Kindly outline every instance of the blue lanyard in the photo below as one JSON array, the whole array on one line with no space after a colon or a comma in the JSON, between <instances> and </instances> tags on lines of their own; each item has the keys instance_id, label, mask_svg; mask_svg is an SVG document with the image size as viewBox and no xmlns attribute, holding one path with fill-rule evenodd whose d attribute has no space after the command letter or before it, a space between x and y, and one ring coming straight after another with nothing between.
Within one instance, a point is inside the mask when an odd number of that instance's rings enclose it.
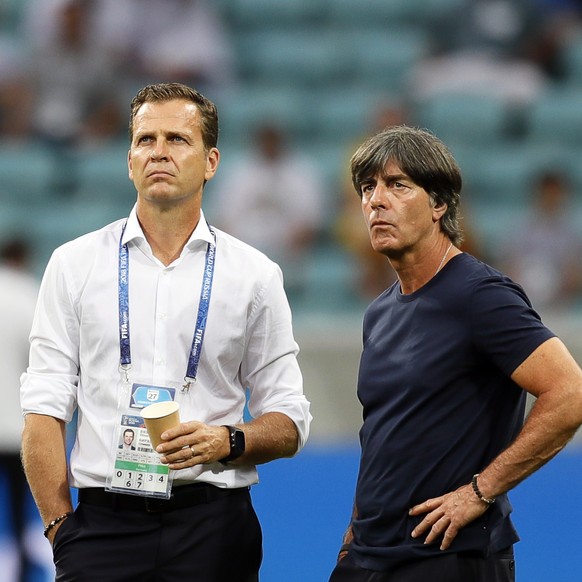
<instances>
[{"instance_id":1,"label":"blue lanyard","mask_svg":"<svg viewBox=\"0 0 582 582\"><path fill-rule=\"evenodd\" d=\"M208 243L205 259L205 264L195 331L189 355L188 364L183 391L187 392L192 383L196 381L197 373L204 337L208 315L214 273L216 246L216 236L214 230L209 226L210 231L214 239L214 244ZM131 366L130 334L129 317L129 253L127 244L122 243L127 222L122 229L119 245L118 278L119 312L120 362L120 367L126 375Z\"/></svg>"}]
</instances>

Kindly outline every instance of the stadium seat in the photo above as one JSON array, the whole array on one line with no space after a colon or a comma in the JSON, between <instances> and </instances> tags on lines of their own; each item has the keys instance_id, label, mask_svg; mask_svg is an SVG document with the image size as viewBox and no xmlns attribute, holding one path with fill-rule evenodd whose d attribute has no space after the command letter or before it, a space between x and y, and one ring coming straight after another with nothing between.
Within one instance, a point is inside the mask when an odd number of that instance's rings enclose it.
<instances>
[{"instance_id":1,"label":"stadium seat","mask_svg":"<svg viewBox=\"0 0 582 582\"><path fill-rule=\"evenodd\" d=\"M326 9L326 3L321 1L307 0L287 0L283 1L263 0L230 0L227 10L234 26L245 29L262 28L274 29L290 27L298 27L310 25L316 20L322 18Z\"/></svg>"},{"instance_id":2,"label":"stadium seat","mask_svg":"<svg viewBox=\"0 0 582 582\"><path fill-rule=\"evenodd\" d=\"M342 80L360 88L362 94L371 89L395 92L404 88L410 72L417 62L427 54L429 47L426 32L411 26L394 27L376 26L364 30L358 29L336 32L335 52L342 64Z\"/></svg>"},{"instance_id":3,"label":"stadium seat","mask_svg":"<svg viewBox=\"0 0 582 582\"><path fill-rule=\"evenodd\" d=\"M4 241L19 235L23 231L30 227L31 214L29 209L30 204L24 204L17 200L8 201L4 200L0 200L0 241Z\"/></svg>"},{"instance_id":4,"label":"stadium seat","mask_svg":"<svg viewBox=\"0 0 582 582\"><path fill-rule=\"evenodd\" d=\"M230 146L248 144L249 139L259 124L266 122L275 122L293 137L302 137L312 132L312 118L309 107L309 93L301 88L281 87L268 84L257 84L248 86L223 96L218 104L220 113L221 137L221 142Z\"/></svg>"},{"instance_id":5,"label":"stadium seat","mask_svg":"<svg viewBox=\"0 0 582 582\"><path fill-rule=\"evenodd\" d=\"M107 200L93 200L74 199L72 200L54 200L49 204L37 206L30 211L36 217L35 224L31 237L34 245L34 260L37 271L42 272L54 249L64 243L89 232L100 228L113 221L127 216L132 207L132 203L127 203L125 207L121 207Z\"/></svg>"},{"instance_id":6,"label":"stadium seat","mask_svg":"<svg viewBox=\"0 0 582 582\"><path fill-rule=\"evenodd\" d=\"M331 0L328 4L328 11L331 22L335 25L356 25L371 24L396 25L417 20L423 13L427 0L367 0L363 2L359 0Z\"/></svg>"},{"instance_id":7,"label":"stadium seat","mask_svg":"<svg viewBox=\"0 0 582 582\"><path fill-rule=\"evenodd\" d=\"M105 144L97 148L79 151L77 157L78 196L85 200L101 200L105 203L110 201L116 203L124 200L128 204L134 200L136 195L135 189L129 178L127 158L129 147L128 140L121 140Z\"/></svg>"},{"instance_id":8,"label":"stadium seat","mask_svg":"<svg viewBox=\"0 0 582 582\"><path fill-rule=\"evenodd\" d=\"M582 85L582 34L578 34L572 38L566 40L559 54L559 63L561 67L565 83L572 88L580 88Z\"/></svg>"},{"instance_id":9,"label":"stadium seat","mask_svg":"<svg viewBox=\"0 0 582 582\"><path fill-rule=\"evenodd\" d=\"M312 255L306 265L307 284L303 295L298 298L292 298L292 309L304 312L348 312L358 305L358 300L354 293L355 279L357 275L357 271L353 265L352 258L346 255L344 251L331 244L322 244Z\"/></svg>"},{"instance_id":10,"label":"stadium seat","mask_svg":"<svg viewBox=\"0 0 582 582\"><path fill-rule=\"evenodd\" d=\"M569 177L570 177L573 190L577 193L577 198L582 206L582 196L579 195L582 193L582 146L576 147L569 146L571 147L559 148L553 148L557 155L559 150L560 163L563 163Z\"/></svg>"},{"instance_id":11,"label":"stadium seat","mask_svg":"<svg viewBox=\"0 0 582 582\"><path fill-rule=\"evenodd\" d=\"M534 143L556 144L582 146L582 101L579 88L556 89L545 92L533 103L526 118L527 138Z\"/></svg>"},{"instance_id":12,"label":"stadium seat","mask_svg":"<svg viewBox=\"0 0 582 582\"><path fill-rule=\"evenodd\" d=\"M505 101L499 97L473 94L456 94L438 94L417 105L414 111L414 119L417 124L433 132L446 143L472 143L477 139L481 145L493 144L505 141L509 124L508 107Z\"/></svg>"},{"instance_id":13,"label":"stadium seat","mask_svg":"<svg viewBox=\"0 0 582 582\"><path fill-rule=\"evenodd\" d=\"M318 30L290 30L276 31L268 29L242 35L238 42L238 56L240 71L243 78L252 83L283 85L291 87L295 84L323 85L335 81L342 68L342 63L338 56L339 48L336 43L336 37L324 31Z\"/></svg>"},{"instance_id":14,"label":"stadium seat","mask_svg":"<svg viewBox=\"0 0 582 582\"><path fill-rule=\"evenodd\" d=\"M54 177L54 160L49 150L38 144L25 141L19 141L1 140L0 145L0 201L25 203L33 201L48 194L51 182Z\"/></svg>"},{"instance_id":15,"label":"stadium seat","mask_svg":"<svg viewBox=\"0 0 582 582\"><path fill-rule=\"evenodd\" d=\"M314 128L320 140L345 142L346 145L366 134L373 121L374 110L382 100L382 94L376 91L364 91L360 88L347 87L339 90L331 89L315 93L312 102L312 106L314 113Z\"/></svg>"},{"instance_id":16,"label":"stadium seat","mask_svg":"<svg viewBox=\"0 0 582 582\"><path fill-rule=\"evenodd\" d=\"M520 208L528 204L534 183L536 177L542 169L551 165L551 160L545 156L542 150L519 143L510 143L502 144L498 143L490 147L474 149L472 161L465 157L463 171L464 180L464 189L471 204L475 206L502 205L508 209L515 208Z\"/></svg>"},{"instance_id":17,"label":"stadium seat","mask_svg":"<svg viewBox=\"0 0 582 582\"><path fill-rule=\"evenodd\" d=\"M478 248L484 253L484 257L490 258L494 266L502 256L508 237L523 218L524 208L519 206L513 206L497 202L488 203L469 207L469 215L474 235L478 242Z\"/></svg>"}]
</instances>

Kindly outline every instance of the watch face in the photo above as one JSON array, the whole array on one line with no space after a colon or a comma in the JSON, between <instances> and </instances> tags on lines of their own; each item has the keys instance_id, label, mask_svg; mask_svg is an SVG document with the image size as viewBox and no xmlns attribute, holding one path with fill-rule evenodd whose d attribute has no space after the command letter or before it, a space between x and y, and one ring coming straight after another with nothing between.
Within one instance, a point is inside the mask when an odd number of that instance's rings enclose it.
<instances>
[{"instance_id":1,"label":"watch face","mask_svg":"<svg viewBox=\"0 0 582 582\"><path fill-rule=\"evenodd\" d=\"M245 451L245 436L242 430L230 425L225 425L229 432L229 436L230 452L228 456L220 461L221 463L225 464L236 459L242 455Z\"/></svg>"},{"instance_id":2,"label":"watch face","mask_svg":"<svg viewBox=\"0 0 582 582\"><path fill-rule=\"evenodd\" d=\"M236 453L240 456L245 450L245 436L243 431L239 429L235 428L231 435L231 454Z\"/></svg>"}]
</instances>

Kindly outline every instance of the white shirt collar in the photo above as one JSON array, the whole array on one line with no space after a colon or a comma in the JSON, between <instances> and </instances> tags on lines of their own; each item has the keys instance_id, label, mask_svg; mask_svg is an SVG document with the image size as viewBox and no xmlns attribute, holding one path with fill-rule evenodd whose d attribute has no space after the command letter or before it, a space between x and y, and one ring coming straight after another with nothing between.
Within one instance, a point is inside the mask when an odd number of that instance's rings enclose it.
<instances>
[{"instance_id":1,"label":"white shirt collar","mask_svg":"<svg viewBox=\"0 0 582 582\"><path fill-rule=\"evenodd\" d=\"M202 210L200 210L200 218L198 223L185 246L188 250L193 250L199 245L199 241L203 241L207 243L214 243L214 239L211 233L206 219ZM137 216L136 206L134 205L129 215L122 242L126 244L134 240L139 247L141 241L147 242Z\"/></svg>"}]
</instances>

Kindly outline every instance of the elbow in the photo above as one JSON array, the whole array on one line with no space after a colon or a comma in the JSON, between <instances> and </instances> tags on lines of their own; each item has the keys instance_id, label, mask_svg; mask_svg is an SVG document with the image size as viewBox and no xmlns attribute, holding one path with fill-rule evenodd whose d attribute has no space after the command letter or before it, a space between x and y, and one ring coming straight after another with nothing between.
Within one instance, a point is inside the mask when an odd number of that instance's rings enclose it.
<instances>
[{"instance_id":1,"label":"elbow","mask_svg":"<svg viewBox=\"0 0 582 582\"><path fill-rule=\"evenodd\" d=\"M290 458L294 456L300 451L299 435L297 430L294 426L294 435L289 438L287 450L283 457Z\"/></svg>"},{"instance_id":2,"label":"elbow","mask_svg":"<svg viewBox=\"0 0 582 582\"><path fill-rule=\"evenodd\" d=\"M582 424L582 386L578 389L573 405L573 411L575 415L574 422L574 427L576 431Z\"/></svg>"}]
</instances>

